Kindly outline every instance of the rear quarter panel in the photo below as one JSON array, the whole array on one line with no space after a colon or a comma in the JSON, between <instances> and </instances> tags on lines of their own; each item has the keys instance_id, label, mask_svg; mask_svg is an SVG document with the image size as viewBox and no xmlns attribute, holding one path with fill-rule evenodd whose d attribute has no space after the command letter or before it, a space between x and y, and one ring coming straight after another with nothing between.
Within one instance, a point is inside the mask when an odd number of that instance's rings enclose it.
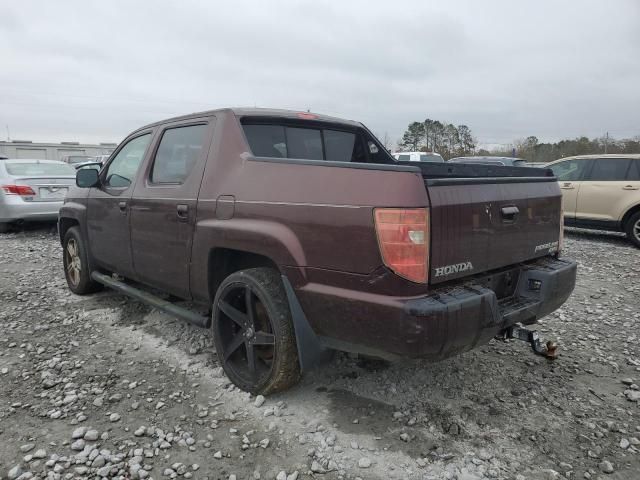
<instances>
[{"instance_id":1,"label":"rear quarter panel","mask_svg":"<svg viewBox=\"0 0 640 480\"><path fill-rule=\"evenodd\" d=\"M205 171L198 202L196 232L194 238L194 259L203 258L211 248L220 247L242 249L267 256L279 266L308 267L364 274L369 273L382 265L373 222L373 208L378 207L428 207L428 199L420 172L402 172L303 164L292 162L282 163L253 160L249 154L240 125L234 115L226 115L220 122ZM193 262L192 291L195 298L206 299L206 262ZM233 206L226 205L222 214L220 196L233 199ZM229 207L233 213L229 219Z\"/></svg>"}]
</instances>

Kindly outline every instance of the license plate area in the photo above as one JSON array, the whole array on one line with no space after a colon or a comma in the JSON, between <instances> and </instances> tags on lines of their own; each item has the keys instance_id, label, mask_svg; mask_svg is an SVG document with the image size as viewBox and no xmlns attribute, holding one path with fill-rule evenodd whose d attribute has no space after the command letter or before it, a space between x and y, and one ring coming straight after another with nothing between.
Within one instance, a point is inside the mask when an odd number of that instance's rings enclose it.
<instances>
[{"instance_id":1,"label":"license plate area","mask_svg":"<svg viewBox=\"0 0 640 480\"><path fill-rule=\"evenodd\" d=\"M64 199L67 193L68 189L67 187L39 187L39 196L41 200L60 200Z\"/></svg>"}]
</instances>

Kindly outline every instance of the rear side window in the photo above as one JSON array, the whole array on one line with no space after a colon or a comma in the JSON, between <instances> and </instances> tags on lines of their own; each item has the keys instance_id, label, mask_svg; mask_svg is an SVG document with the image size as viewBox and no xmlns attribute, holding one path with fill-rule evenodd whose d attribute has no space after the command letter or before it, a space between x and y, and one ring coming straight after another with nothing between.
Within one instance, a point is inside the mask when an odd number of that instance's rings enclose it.
<instances>
[{"instance_id":1,"label":"rear side window","mask_svg":"<svg viewBox=\"0 0 640 480\"><path fill-rule=\"evenodd\" d=\"M160 142L154 161L150 178L152 183L182 184L187 178L201 155L208 125L193 125L182 127L172 128L165 131Z\"/></svg>"},{"instance_id":2,"label":"rear side window","mask_svg":"<svg viewBox=\"0 0 640 480\"><path fill-rule=\"evenodd\" d=\"M567 160L555 164L549 167L553 172L559 181L577 181L581 179L586 168L589 162L586 160Z\"/></svg>"},{"instance_id":3,"label":"rear side window","mask_svg":"<svg viewBox=\"0 0 640 480\"><path fill-rule=\"evenodd\" d=\"M257 124L244 124L243 128L251 150L255 156L261 157L321 160L348 162L366 162L367 160L363 144L360 137L357 133L329 129L311 128L303 128L279 125ZM376 147L375 153L379 152Z\"/></svg>"},{"instance_id":4,"label":"rear side window","mask_svg":"<svg viewBox=\"0 0 640 480\"><path fill-rule=\"evenodd\" d=\"M11 163L7 162L5 165L8 174L15 176L31 175L36 176L75 176L75 169L67 164L30 162L18 163Z\"/></svg>"},{"instance_id":5,"label":"rear side window","mask_svg":"<svg viewBox=\"0 0 640 480\"><path fill-rule=\"evenodd\" d=\"M593 167L587 179L585 180L598 181L622 181L625 179L627 171L629 167L630 159L617 159L613 158L605 159L595 159Z\"/></svg>"},{"instance_id":6,"label":"rear side window","mask_svg":"<svg viewBox=\"0 0 640 480\"><path fill-rule=\"evenodd\" d=\"M633 160L629 170L627 174L627 180L634 181L640 181L640 159L637 159Z\"/></svg>"},{"instance_id":7,"label":"rear side window","mask_svg":"<svg viewBox=\"0 0 640 480\"><path fill-rule=\"evenodd\" d=\"M411 161L411 156L408 154L402 154L398 155L398 161Z\"/></svg>"}]
</instances>

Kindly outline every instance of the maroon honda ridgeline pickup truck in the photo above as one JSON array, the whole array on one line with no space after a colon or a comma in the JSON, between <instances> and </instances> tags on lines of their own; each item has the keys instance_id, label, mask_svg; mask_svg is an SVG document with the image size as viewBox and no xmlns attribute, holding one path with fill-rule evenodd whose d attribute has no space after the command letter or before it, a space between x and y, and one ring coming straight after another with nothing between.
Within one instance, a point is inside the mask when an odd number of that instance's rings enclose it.
<instances>
[{"instance_id":1,"label":"maroon honda ridgeline pickup truck","mask_svg":"<svg viewBox=\"0 0 640 480\"><path fill-rule=\"evenodd\" d=\"M107 285L169 313L211 329L218 359L230 379L243 390L265 394L294 385L303 371L322 360L328 351L341 350L386 358L421 357L436 361L481 345L498 335L523 336L518 325L528 325L558 308L570 295L575 285L576 263L558 256L562 246L561 195L556 179L547 169L438 163L398 163L362 123L308 113L260 109L223 109L166 120L138 129L124 140L101 170L82 169L77 172L77 186L68 195L58 218L65 273L71 291L84 295ZM206 315L167 299L186 299L210 312Z\"/></svg>"}]
</instances>

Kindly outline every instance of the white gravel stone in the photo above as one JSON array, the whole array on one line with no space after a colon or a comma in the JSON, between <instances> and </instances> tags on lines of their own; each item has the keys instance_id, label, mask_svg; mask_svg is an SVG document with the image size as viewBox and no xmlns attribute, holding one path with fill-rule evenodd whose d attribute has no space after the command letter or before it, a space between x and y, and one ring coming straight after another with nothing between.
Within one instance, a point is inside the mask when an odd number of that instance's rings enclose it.
<instances>
[{"instance_id":1,"label":"white gravel stone","mask_svg":"<svg viewBox=\"0 0 640 480\"><path fill-rule=\"evenodd\" d=\"M265 397L262 395L258 395L255 400L254 402L254 406L259 408L260 407L265 403Z\"/></svg>"},{"instance_id":2,"label":"white gravel stone","mask_svg":"<svg viewBox=\"0 0 640 480\"><path fill-rule=\"evenodd\" d=\"M72 443L70 448L73 450L78 451L80 451L84 449L85 445L85 440L83 439L78 439Z\"/></svg>"},{"instance_id":3,"label":"white gravel stone","mask_svg":"<svg viewBox=\"0 0 640 480\"><path fill-rule=\"evenodd\" d=\"M93 429L88 429L84 435L84 440L89 441L96 441L99 437L99 433L97 430Z\"/></svg>"},{"instance_id":4,"label":"white gravel stone","mask_svg":"<svg viewBox=\"0 0 640 480\"><path fill-rule=\"evenodd\" d=\"M614 468L612 463L611 462L607 460L603 460L599 465L600 470L604 473L605 473L609 474L614 472Z\"/></svg>"},{"instance_id":5,"label":"white gravel stone","mask_svg":"<svg viewBox=\"0 0 640 480\"><path fill-rule=\"evenodd\" d=\"M361 468L367 468L371 467L372 463L372 462L369 458L365 457L363 457L358 460L358 467Z\"/></svg>"},{"instance_id":6,"label":"white gravel stone","mask_svg":"<svg viewBox=\"0 0 640 480\"><path fill-rule=\"evenodd\" d=\"M20 465L16 465L9 470L7 474L9 480L14 480L18 478L23 473Z\"/></svg>"},{"instance_id":7,"label":"white gravel stone","mask_svg":"<svg viewBox=\"0 0 640 480\"><path fill-rule=\"evenodd\" d=\"M84 436L88 429L87 428L87 427L82 426L84 427L79 427L74 430L72 434L72 439L78 439L84 437Z\"/></svg>"},{"instance_id":8,"label":"white gravel stone","mask_svg":"<svg viewBox=\"0 0 640 480\"><path fill-rule=\"evenodd\" d=\"M109 418L110 421L112 422L116 422L120 420L121 418L120 414L116 413L112 413Z\"/></svg>"}]
</instances>

